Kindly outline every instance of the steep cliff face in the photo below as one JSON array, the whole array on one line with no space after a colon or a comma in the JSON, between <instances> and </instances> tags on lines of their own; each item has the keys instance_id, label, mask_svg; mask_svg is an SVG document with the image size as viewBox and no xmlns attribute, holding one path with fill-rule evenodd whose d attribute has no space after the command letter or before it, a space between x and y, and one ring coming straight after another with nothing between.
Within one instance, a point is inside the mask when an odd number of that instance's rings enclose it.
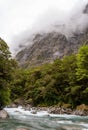
<instances>
[{"instance_id":1,"label":"steep cliff face","mask_svg":"<svg viewBox=\"0 0 88 130\"><path fill-rule=\"evenodd\" d=\"M83 13L84 13L88 14L88 3L83 11Z\"/></svg>"},{"instance_id":2,"label":"steep cliff face","mask_svg":"<svg viewBox=\"0 0 88 130\"><path fill-rule=\"evenodd\" d=\"M52 62L55 58L61 58L66 55L69 55L73 53L77 53L78 48L87 41L88 37L88 30L85 30L87 31L77 34L79 33L76 33L70 37L68 38L66 38L66 36L62 34L55 32L48 33L44 34L40 35L42 34L37 34L33 40L33 44L30 48L29 46L24 49L17 54L16 57L16 58L20 65L25 67L38 65L43 64L48 62Z\"/></svg>"},{"instance_id":3,"label":"steep cliff face","mask_svg":"<svg viewBox=\"0 0 88 130\"><path fill-rule=\"evenodd\" d=\"M86 41L88 41L88 26L86 26L86 28L82 31L81 32L76 30L76 32L75 32L68 36L68 37L63 34L60 32L53 31L48 33L38 34L37 33L31 42L32 42L31 47L30 45L26 47L24 48L26 49L21 50L16 56L17 61L18 61L20 66L24 67L28 67L32 66L39 65L49 62L54 62L52 61L56 58L61 58L67 55L69 55L73 53L77 53L78 49L81 45L85 44ZM88 4L87 4L83 11L83 14L88 15Z\"/></svg>"},{"instance_id":4,"label":"steep cliff face","mask_svg":"<svg viewBox=\"0 0 88 130\"><path fill-rule=\"evenodd\" d=\"M56 57L62 57L63 55L63 51L65 52L67 44L68 44L68 42L65 36L61 34L59 34L55 32L51 32L51 33L40 35L41 34L37 34L33 40L33 44L32 46L28 48L28 47L23 50L22 51L18 53L16 57L18 61L19 61L21 65L24 65L26 62L26 65L37 65L48 62L52 62L55 58Z\"/></svg>"}]
</instances>

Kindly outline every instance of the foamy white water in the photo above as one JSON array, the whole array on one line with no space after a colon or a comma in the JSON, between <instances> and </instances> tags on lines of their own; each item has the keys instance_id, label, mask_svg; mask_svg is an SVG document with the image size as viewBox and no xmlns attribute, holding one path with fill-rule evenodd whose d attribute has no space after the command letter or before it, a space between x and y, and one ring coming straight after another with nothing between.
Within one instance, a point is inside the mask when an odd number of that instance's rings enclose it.
<instances>
[{"instance_id":1,"label":"foamy white water","mask_svg":"<svg viewBox=\"0 0 88 130\"><path fill-rule=\"evenodd\" d=\"M5 109L8 113L10 115L10 119L8 119L8 120L4 122L5 121L0 122L0 128L4 128L4 130L16 130L16 128L23 127L29 128L31 130L63 130L61 129L66 130L88 130L88 116L83 117L85 116L68 115L64 115L54 114L50 114L46 111L39 111L35 113L37 114L33 114L33 112L36 110L31 109L30 111L26 110L25 110L21 107L17 107L19 108L5 108ZM2 122L2 126L1 124Z\"/></svg>"}]
</instances>

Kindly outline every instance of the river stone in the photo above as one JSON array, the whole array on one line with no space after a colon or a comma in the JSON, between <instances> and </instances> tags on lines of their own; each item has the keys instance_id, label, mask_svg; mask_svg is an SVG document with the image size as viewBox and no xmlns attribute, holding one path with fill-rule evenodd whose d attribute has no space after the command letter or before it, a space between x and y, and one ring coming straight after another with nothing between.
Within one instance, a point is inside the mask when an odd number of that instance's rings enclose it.
<instances>
[{"instance_id":1,"label":"river stone","mask_svg":"<svg viewBox=\"0 0 88 130\"><path fill-rule=\"evenodd\" d=\"M5 118L9 117L7 112L4 110L0 110L0 119L7 119Z\"/></svg>"},{"instance_id":2,"label":"river stone","mask_svg":"<svg viewBox=\"0 0 88 130\"><path fill-rule=\"evenodd\" d=\"M33 114L37 114L37 112L38 111L34 110L30 112Z\"/></svg>"},{"instance_id":3,"label":"river stone","mask_svg":"<svg viewBox=\"0 0 88 130\"><path fill-rule=\"evenodd\" d=\"M63 129L60 130L83 130L80 128L78 128L74 126L64 126Z\"/></svg>"},{"instance_id":4,"label":"river stone","mask_svg":"<svg viewBox=\"0 0 88 130\"><path fill-rule=\"evenodd\" d=\"M15 130L30 130L27 128L18 128Z\"/></svg>"}]
</instances>

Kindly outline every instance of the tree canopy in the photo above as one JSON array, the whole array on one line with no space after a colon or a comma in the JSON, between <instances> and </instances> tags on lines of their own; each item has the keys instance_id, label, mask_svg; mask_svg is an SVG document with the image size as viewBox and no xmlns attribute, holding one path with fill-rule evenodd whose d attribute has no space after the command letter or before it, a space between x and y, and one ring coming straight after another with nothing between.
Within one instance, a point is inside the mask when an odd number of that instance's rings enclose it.
<instances>
[{"instance_id":1,"label":"tree canopy","mask_svg":"<svg viewBox=\"0 0 88 130\"><path fill-rule=\"evenodd\" d=\"M0 109L6 105L10 102L10 83L12 79L12 72L14 67L13 64L14 60L11 59L11 54L9 50L9 48L5 41L0 38Z\"/></svg>"},{"instance_id":2,"label":"tree canopy","mask_svg":"<svg viewBox=\"0 0 88 130\"><path fill-rule=\"evenodd\" d=\"M12 99L14 100L18 98L23 98L27 103L31 103L36 106L38 105L43 106L47 106L56 105L60 104L61 106L64 102L65 104L69 104L73 107L75 107L78 105L83 104L81 103L88 104L88 62L88 46L86 45L87 46L82 46L79 50L77 56L76 54L64 57L63 59L56 59L53 63L49 64L42 65L37 67L31 68L25 70L23 69L16 73L17 80L14 80L12 90Z\"/></svg>"},{"instance_id":3,"label":"tree canopy","mask_svg":"<svg viewBox=\"0 0 88 130\"><path fill-rule=\"evenodd\" d=\"M24 69L19 67L17 67L17 64L15 60L11 59L11 53L10 53L8 45L1 39L0 40L0 110L3 106L8 105L11 99L12 103L14 101L19 101L19 99L23 99L25 103L34 105L35 106L47 106L58 105L62 106L64 104L69 104L73 108L81 104L87 104L88 106L88 46L86 45L83 46L79 48L78 54L73 54L69 56L63 57L63 59L56 59L53 63L49 63L39 66L31 68Z\"/></svg>"}]
</instances>

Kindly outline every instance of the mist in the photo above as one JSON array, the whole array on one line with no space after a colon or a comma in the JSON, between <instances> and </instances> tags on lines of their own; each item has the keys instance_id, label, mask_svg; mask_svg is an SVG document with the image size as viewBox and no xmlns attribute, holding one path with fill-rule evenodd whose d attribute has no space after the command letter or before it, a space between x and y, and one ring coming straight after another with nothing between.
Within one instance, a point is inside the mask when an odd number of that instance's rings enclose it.
<instances>
[{"instance_id":1,"label":"mist","mask_svg":"<svg viewBox=\"0 0 88 130\"><path fill-rule=\"evenodd\" d=\"M23 48L29 44L31 45L32 44L32 40L37 33L47 33L52 31L56 31L63 34L67 37L71 36L74 32L81 32L85 30L88 26L88 10L86 11L84 11L87 4L88 4L88 0L44 0L33 0L31 3L31 0L25 0L21 1L19 0L19 2L16 0L16 2L14 2L14 6L11 1L12 0L8 0L8 8L9 6L9 5L13 5L9 11L6 16L7 20L7 23L5 24L5 20L3 24L3 15L2 17L2 21L1 21L3 26L1 28L3 33L0 32L0 34L7 42L10 47L10 49L13 54L17 53L18 50ZM5 13L4 15L4 20L5 18ZM11 10L12 12L12 13L10 12ZM6 0L2 0L4 1ZM29 5L30 3L30 7ZM11 22L11 26L10 24Z\"/></svg>"}]
</instances>

